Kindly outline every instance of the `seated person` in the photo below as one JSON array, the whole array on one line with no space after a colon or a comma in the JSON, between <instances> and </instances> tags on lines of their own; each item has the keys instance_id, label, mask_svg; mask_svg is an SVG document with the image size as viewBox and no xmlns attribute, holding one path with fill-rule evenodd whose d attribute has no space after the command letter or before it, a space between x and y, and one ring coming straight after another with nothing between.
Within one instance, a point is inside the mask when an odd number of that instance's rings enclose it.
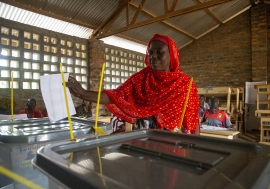
<instances>
[{"instance_id":1,"label":"seated person","mask_svg":"<svg viewBox=\"0 0 270 189\"><path fill-rule=\"evenodd\" d=\"M200 95L199 100L200 98L200 104L199 113L199 117L203 117L204 112L208 109L209 109L209 107L208 103L205 102L205 98L206 99L204 95Z\"/></svg>"},{"instance_id":2,"label":"seated person","mask_svg":"<svg viewBox=\"0 0 270 189\"><path fill-rule=\"evenodd\" d=\"M134 127L134 130L143 129L157 129L156 120L154 116L151 116L147 118L140 118L136 119L136 123Z\"/></svg>"},{"instance_id":3,"label":"seated person","mask_svg":"<svg viewBox=\"0 0 270 189\"><path fill-rule=\"evenodd\" d=\"M77 107L76 108L76 115L74 116L81 117L85 118L92 117L91 107L90 105L90 101L84 100L83 99L82 104Z\"/></svg>"},{"instance_id":4,"label":"seated person","mask_svg":"<svg viewBox=\"0 0 270 189\"><path fill-rule=\"evenodd\" d=\"M232 125L228 116L226 112L222 110L219 110L219 99L217 98L210 98L209 103L210 109L207 109L204 114L202 119L201 123L203 123L207 125L226 128L230 128Z\"/></svg>"},{"instance_id":5,"label":"seated person","mask_svg":"<svg viewBox=\"0 0 270 189\"><path fill-rule=\"evenodd\" d=\"M114 115L113 115L111 120L111 124L113 129L113 133L124 132L125 132L126 127L125 125L125 121L122 120Z\"/></svg>"},{"instance_id":6,"label":"seated person","mask_svg":"<svg viewBox=\"0 0 270 189\"><path fill-rule=\"evenodd\" d=\"M20 114L27 114L27 117L30 118L42 118L44 117L41 111L37 109L35 109L36 105L36 100L34 99L28 99L26 106L27 104L27 108L25 109L20 110L19 113Z\"/></svg>"}]
</instances>

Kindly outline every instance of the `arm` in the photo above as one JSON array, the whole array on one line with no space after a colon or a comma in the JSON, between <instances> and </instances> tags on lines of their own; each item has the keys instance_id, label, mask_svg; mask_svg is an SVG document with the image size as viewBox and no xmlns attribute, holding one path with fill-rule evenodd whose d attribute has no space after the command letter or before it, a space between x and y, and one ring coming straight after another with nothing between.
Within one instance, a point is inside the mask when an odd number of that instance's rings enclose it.
<instances>
[{"instance_id":1,"label":"arm","mask_svg":"<svg viewBox=\"0 0 270 189\"><path fill-rule=\"evenodd\" d=\"M204 113L200 123L206 123L207 119L207 117L205 116L207 116L205 111Z\"/></svg>"},{"instance_id":2,"label":"arm","mask_svg":"<svg viewBox=\"0 0 270 189\"><path fill-rule=\"evenodd\" d=\"M68 82L66 82L66 86L69 87L70 92L75 96L80 98L83 99L93 102L97 103L98 93L99 92L94 91L90 91L83 89L80 83L74 78L70 76L69 75ZM100 99L100 103L103 104L111 104L113 103L104 92L101 92Z\"/></svg>"},{"instance_id":3,"label":"arm","mask_svg":"<svg viewBox=\"0 0 270 189\"><path fill-rule=\"evenodd\" d=\"M233 126L227 113L225 112L224 111L225 117L224 115L225 119L224 122L224 126L227 128L232 128L232 126Z\"/></svg>"}]
</instances>

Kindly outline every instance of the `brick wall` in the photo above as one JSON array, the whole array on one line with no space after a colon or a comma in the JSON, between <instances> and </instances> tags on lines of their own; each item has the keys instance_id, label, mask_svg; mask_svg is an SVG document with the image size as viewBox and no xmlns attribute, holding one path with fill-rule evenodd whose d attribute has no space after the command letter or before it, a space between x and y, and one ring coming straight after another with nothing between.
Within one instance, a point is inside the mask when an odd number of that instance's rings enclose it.
<instances>
[{"instance_id":1,"label":"brick wall","mask_svg":"<svg viewBox=\"0 0 270 189\"><path fill-rule=\"evenodd\" d=\"M181 58L181 70L193 77L198 87L232 86L235 87L244 87L246 81L259 81L266 80L267 76L267 55L268 57L268 65L270 65L269 60L269 46L270 36L269 32L270 20L269 5L262 4L255 6L222 25L215 30L190 44L180 50Z\"/></svg>"},{"instance_id":2,"label":"brick wall","mask_svg":"<svg viewBox=\"0 0 270 189\"><path fill-rule=\"evenodd\" d=\"M105 59L104 55L105 53L105 49L103 41L95 39L91 39L90 41L89 39L89 71L88 80L90 81L89 84L88 88L91 90L96 91L98 91L100 82L101 71L102 69L102 64L105 63ZM99 109L99 115L109 115L107 108L102 104L100 104ZM92 109L93 117L96 113L96 103L92 103Z\"/></svg>"},{"instance_id":3,"label":"brick wall","mask_svg":"<svg viewBox=\"0 0 270 189\"><path fill-rule=\"evenodd\" d=\"M250 12L246 11L240 15L224 24L220 26L215 30L190 44L180 50L181 60L181 70L193 77L198 87L230 86L244 86L246 81L251 81L251 50L250 46L251 42L250 21Z\"/></svg>"},{"instance_id":4,"label":"brick wall","mask_svg":"<svg viewBox=\"0 0 270 189\"><path fill-rule=\"evenodd\" d=\"M268 70L267 77L267 82L270 83L270 70L269 72L270 68L270 5L266 7L266 13L267 27L266 25L267 29L267 45L268 43L267 50L267 66Z\"/></svg>"},{"instance_id":5,"label":"brick wall","mask_svg":"<svg viewBox=\"0 0 270 189\"><path fill-rule=\"evenodd\" d=\"M252 65L252 81L263 81L267 80L267 32L266 5L260 5L262 6L257 6L251 9L251 43L252 57L251 61Z\"/></svg>"}]
</instances>

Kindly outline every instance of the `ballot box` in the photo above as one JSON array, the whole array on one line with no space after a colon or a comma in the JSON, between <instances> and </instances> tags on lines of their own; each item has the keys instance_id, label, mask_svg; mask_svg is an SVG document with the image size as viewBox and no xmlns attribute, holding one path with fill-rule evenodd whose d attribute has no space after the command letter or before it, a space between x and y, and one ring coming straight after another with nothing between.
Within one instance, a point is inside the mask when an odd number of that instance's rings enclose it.
<instances>
[{"instance_id":1,"label":"ballot box","mask_svg":"<svg viewBox=\"0 0 270 189\"><path fill-rule=\"evenodd\" d=\"M166 131L156 130L138 130L106 136L102 136L94 139L85 139L75 142L68 141L55 143L51 145L47 145L39 149L36 157L32 162L35 166L64 188L94 188L98 189L113 188L123 189L130 188L136 189L141 188L154 189L205 188L218 189L222 188L239 189L248 188L257 189L264 189L268 188L270 181L269 177L270 171L270 147L262 144L200 136L175 133Z\"/></svg>"},{"instance_id":2,"label":"ballot box","mask_svg":"<svg viewBox=\"0 0 270 189\"><path fill-rule=\"evenodd\" d=\"M43 146L52 144L57 141L68 140L70 139L70 134L69 123L67 119L60 120L56 122L52 122L47 118L35 118L31 119L8 121L0 121L0 165L6 168L32 182L44 188L50 188L48 185L54 183L48 177L38 170L33 168L31 161L36 155L38 149ZM72 117L71 120L74 137L79 139L86 137L88 138L95 137L93 127L96 121ZM9 186L13 189L27 189L29 188L1 174L0 175L0 188ZM112 128L110 124L102 122L98 122L98 126L108 134L112 133Z\"/></svg>"}]
</instances>

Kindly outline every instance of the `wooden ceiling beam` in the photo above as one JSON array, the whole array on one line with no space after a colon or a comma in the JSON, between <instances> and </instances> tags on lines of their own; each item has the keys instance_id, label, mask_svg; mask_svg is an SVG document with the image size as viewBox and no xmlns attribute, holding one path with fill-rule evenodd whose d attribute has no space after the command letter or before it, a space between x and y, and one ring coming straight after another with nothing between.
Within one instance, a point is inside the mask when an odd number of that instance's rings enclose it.
<instances>
[{"instance_id":1,"label":"wooden ceiling beam","mask_svg":"<svg viewBox=\"0 0 270 189\"><path fill-rule=\"evenodd\" d=\"M130 21L130 25L134 24L136 21L139 15L139 14L143 8L143 7L146 2L146 0L142 0L138 8L137 9L136 13L135 13L131 22Z\"/></svg>"},{"instance_id":2,"label":"wooden ceiling beam","mask_svg":"<svg viewBox=\"0 0 270 189\"><path fill-rule=\"evenodd\" d=\"M179 28L175 26L174 25L169 23L166 21L161 21L163 24L183 34L191 38L195 39L196 37ZM154 18L156 17L157 16L145 10L143 10L144 13L153 18ZM138 7L134 4L129 4L131 5L136 8Z\"/></svg>"},{"instance_id":3,"label":"wooden ceiling beam","mask_svg":"<svg viewBox=\"0 0 270 189\"><path fill-rule=\"evenodd\" d=\"M222 21L208 8L204 10L208 13L206 14L208 14L217 22L221 24L222 24ZM200 0L195 0L198 2L196 3L202 4L202 1Z\"/></svg>"},{"instance_id":4,"label":"wooden ceiling beam","mask_svg":"<svg viewBox=\"0 0 270 189\"><path fill-rule=\"evenodd\" d=\"M169 9L168 0L164 0L164 12L165 14L169 12Z\"/></svg>"},{"instance_id":5,"label":"wooden ceiling beam","mask_svg":"<svg viewBox=\"0 0 270 189\"><path fill-rule=\"evenodd\" d=\"M170 8L170 12L173 12L175 9L178 2L178 0L174 0Z\"/></svg>"},{"instance_id":6,"label":"wooden ceiling beam","mask_svg":"<svg viewBox=\"0 0 270 189\"><path fill-rule=\"evenodd\" d=\"M129 30L137 28L143 26L151 24L157 22L167 19L182 15L208 8L214 6L229 2L234 0L213 0L203 3L199 4L189 7L179 10L172 12L160 16L154 17L156 18L151 18L147 20L137 23L122 28L117 29L113 31L110 31L106 33L103 33L96 37L98 38L98 39L113 35Z\"/></svg>"},{"instance_id":7,"label":"wooden ceiling beam","mask_svg":"<svg viewBox=\"0 0 270 189\"><path fill-rule=\"evenodd\" d=\"M109 16L93 31L91 36L88 38L90 39L95 36L100 34L104 32L105 33L107 33L103 31L104 28L104 31L107 27L109 29L112 23L114 23L117 18L118 18L120 14L124 9L126 5L127 4L128 4L130 0L126 0L124 1L120 1L118 8Z\"/></svg>"}]
</instances>

